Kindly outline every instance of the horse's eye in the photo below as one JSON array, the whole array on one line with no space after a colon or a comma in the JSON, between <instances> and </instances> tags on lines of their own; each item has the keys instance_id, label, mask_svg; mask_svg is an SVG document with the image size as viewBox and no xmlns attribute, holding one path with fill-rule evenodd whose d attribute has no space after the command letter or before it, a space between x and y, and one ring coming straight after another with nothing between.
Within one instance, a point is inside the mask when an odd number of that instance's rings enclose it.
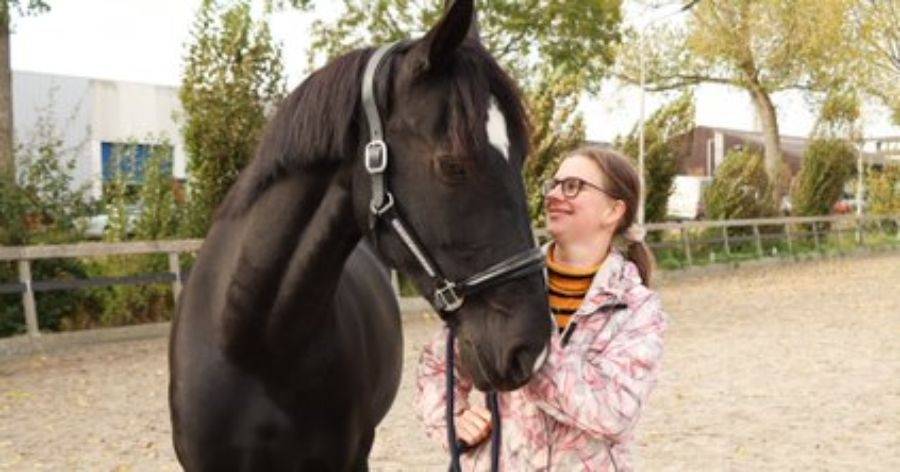
<instances>
[{"instance_id":1,"label":"horse's eye","mask_svg":"<svg viewBox=\"0 0 900 472\"><path fill-rule=\"evenodd\" d=\"M451 181L461 181L465 179L468 173L465 165L461 160L450 157L437 158L437 166L441 177Z\"/></svg>"}]
</instances>

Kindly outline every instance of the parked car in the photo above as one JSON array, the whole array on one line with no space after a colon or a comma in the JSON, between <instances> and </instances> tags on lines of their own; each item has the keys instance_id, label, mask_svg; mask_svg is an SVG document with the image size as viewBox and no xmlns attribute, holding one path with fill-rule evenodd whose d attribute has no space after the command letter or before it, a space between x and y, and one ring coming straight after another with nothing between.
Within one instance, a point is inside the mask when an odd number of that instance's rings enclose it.
<instances>
[{"instance_id":1,"label":"parked car","mask_svg":"<svg viewBox=\"0 0 900 472\"><path fill-rule=\"evenodd\" d=\"M857 212L857 199L855 195L850 195L845 193L832 207L832 212L836 214L849 214ZM862 208L864 212L868 207L868 202L864 200Z\"/></svg>"},{"instance_id":2,"label":"parked car","mask_svg":"<svg viewBox=\"0 0 900 472\"><path fill-rule=\"evenodd\" d=\"M109 214L99 214L90 217L79 219L76 223L83 232L84 236L89 239L103 239L109 225ZM126 215L126 234L133 235L142 211L139 205L126 205L125 209Z\"/></svg>"}]
</instances>

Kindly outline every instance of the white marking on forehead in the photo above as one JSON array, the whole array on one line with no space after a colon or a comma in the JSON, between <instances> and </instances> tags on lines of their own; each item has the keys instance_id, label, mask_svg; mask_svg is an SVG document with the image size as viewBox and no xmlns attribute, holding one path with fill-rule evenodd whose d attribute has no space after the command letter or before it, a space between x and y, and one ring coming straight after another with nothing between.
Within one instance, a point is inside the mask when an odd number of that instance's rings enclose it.
<instances>
[{"instance_id":1,"label":"white marking on forehead","mask_svg":"<svg viewBox=\"0 0 900 472\"><path fill-rule=\"evenodd\" d=\"M507 123L505 117L499 107L496 98L491 95L491 103L488 112L488 119L486 124L487 134L490 142L503 156L508 162L510 158L509 153L510 142L508 134Z\"/></svg>"}]
</instances>

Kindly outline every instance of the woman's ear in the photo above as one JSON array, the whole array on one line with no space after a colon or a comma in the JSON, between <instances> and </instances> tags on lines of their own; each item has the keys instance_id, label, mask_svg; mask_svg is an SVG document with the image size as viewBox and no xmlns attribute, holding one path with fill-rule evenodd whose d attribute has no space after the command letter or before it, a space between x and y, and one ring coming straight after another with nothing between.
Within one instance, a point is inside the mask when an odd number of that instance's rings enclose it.
<instances>
[{"instance_id":1,"label":"woman's ear","mask_svg":"<svg viewBox=\"0 0 900 472\"><path fill-rule=\"evenodd\" d=\"M618 228L625 215L627 209L626 204L623 200L614 200L604 219L604 223L605 223L615 228Z\"/></svg>"}]
</instances>

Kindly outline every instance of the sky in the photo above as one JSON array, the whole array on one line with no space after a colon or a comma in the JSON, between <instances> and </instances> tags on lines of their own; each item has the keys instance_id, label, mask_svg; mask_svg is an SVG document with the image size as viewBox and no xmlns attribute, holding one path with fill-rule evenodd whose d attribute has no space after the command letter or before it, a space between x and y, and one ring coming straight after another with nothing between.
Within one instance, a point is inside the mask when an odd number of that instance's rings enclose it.
<instances>
[{"instance_id":1,"label":"sky","mask_svg":"<svg viewBox=\"0 0 900 472\"><path fill-rule=\"evenodd\" d=\"M37 16L15 17L11 39L11 61L13 70L27 71L177 86L180 82L186 43L190 38L190 27L201 0L49 0L52 11ZM610 141L634 128L639 116L639 88L609 81L597 96L590 97L582 104L589 140ZM289 11L276 14L271 19L272 35L282 44L289 89L298 85L305 76L310 27L315 18L333 19L340 15L339 1L320 1L312 14ZM749 130L756 129L756 119L749 97L745 92L723 86L700 86L695 93L697 101L697 124ZM779 112L779 124L783 135L807 136L815 117L809 101L797 92L778 93L773 97ZM875 104L864 106L864 129L867 136L900 135L900 127L890 126L886 109ZM657 93L646 94L646 115L673 97Z\"/></svg>"}]
</instances>

